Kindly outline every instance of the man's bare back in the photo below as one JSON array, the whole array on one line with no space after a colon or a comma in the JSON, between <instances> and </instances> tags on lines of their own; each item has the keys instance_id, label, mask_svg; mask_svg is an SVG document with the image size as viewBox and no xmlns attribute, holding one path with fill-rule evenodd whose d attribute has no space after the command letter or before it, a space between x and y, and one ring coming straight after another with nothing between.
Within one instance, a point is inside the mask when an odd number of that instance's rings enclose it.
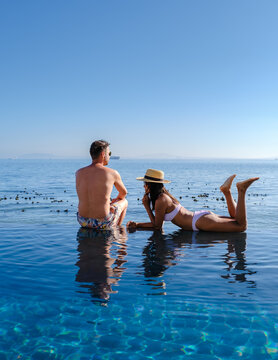
<instances>
[{"instance_id":1,"label":"man's bare back","mask_svg":"<svg viewBox=\"0 0 278 360\"><path fill-rule=\"evenodd\" d=\"M96 153L91 153L93 160L92 164L86 167L79 169L76 173L76 189L79 200L78 211L79 216L86 218L97 219L101 220L107 218L109 214L115 212L115 207L119 206L121 213L117 224L121 224L126 212L127 202L125 198L127 194L127 191L118 172L110 168L105 167L108 163L110 155L109 144L103 141L96 141L91 146ZM118 191L118 196L111 203L110 199L113 188L114 185ZM94 144L103 142L107 144L103 150L99 150ZM95 148L99 151L94 150Z\"/></svg>"},{"instance_id":2,"label":"man's bare back","mask_svg":"<svg viewBox=\"0 0 278 360\"><path fill-rule=\"evenodd\" d=\"M126 195L121 187L124 188L122 181L118 172L110 168L106 168L102 165L98 164L92 165L79 169L76 174L76 187L79 200L78 212L81 216L99 219L105 218L110 212L110 199L112 190L114 184L117 189L122 190L122 199Z\"/></svg>"}]
</instances>

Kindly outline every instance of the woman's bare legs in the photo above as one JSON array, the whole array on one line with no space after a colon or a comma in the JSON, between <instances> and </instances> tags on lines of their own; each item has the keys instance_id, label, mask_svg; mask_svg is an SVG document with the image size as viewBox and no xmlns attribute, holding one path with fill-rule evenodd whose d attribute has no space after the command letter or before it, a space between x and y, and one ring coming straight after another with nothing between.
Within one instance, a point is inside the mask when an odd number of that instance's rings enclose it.
<instances>
[{"instance_id":1,"label":"woman's bare legs","mask_svg":"<svg viewBox=\"0 0 278 360\"><path fill-rule=\"evenodd\" d=\"M256 178L251 178L247 180L240 182L239 181L236 185L238 190L238 200L236 208L235 220L241 225L247 227L246 207L245 202L245 195L248 188L253 182L259 179L258 177L254 177Z\"/></svg>"},{"instance_id":2,"label":"woman's bare legs","mask_svg":"<svg viewBox=\"0 0 278 360\"><path fill-rule=\"evenodd\" d=\"M235 218L236 214L236 209L237 205L232 196L231 191L231 186L234 179L236 175L235 174L227 178L227 179L220 188L225 197L229 213L232 218Z\"/></svg>"},{"instance_id":3,"label":"woman's bare legs","mask_svg":"<svg viewBox=\"0 0 278 360\"><path fill-rule=\"evenodd\" d=\"M231 218L223 217L212 213L212 214L205 215L199 218L196 223L197 228L204 231L209 231L232 232L238 232L245 231L247 227L247 222L245 200L245 195L248 188L253 182L259 179L258 177L254 178L251 178L247 180L237 183L238 195L238 200L236 208L235 217Z\"/></svg>"}]
</instances>

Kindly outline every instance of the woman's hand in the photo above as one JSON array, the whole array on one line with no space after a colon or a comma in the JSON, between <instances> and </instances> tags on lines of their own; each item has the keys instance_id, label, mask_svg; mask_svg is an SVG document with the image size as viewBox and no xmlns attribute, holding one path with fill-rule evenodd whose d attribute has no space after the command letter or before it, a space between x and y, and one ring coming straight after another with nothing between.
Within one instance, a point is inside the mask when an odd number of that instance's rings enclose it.
<instances>
[{"instance_id":1,"label":"woman's hand","mask_svg":"<svg viewBox=\"0 0 278 360\"><path fill-rule=\"evenodd\" d=\"M127 228L129 232L133 232L135 231L137 227L137 223L133 221L128 221L126 225Z\"/></svg>"}]
</instances>

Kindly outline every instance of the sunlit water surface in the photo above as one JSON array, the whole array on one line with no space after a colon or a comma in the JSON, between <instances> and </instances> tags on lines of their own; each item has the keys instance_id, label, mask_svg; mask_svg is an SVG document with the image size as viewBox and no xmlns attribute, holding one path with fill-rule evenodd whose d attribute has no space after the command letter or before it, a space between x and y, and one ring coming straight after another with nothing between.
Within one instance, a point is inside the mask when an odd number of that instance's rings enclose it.
<instances>
[{"instance_id":1,"label":"sunlit water surface","mask_svg":"<svg viewBox=\"0 0 278 360\"><path fill-rule=\"evenodd\" d=\"M165 224L163 234L150 231L126 232L125 227L111 231L80 230L76 218L77 200L75 192L74 173L80 167L86 165L86 160L0 160L0 267L1 281L0 314L0 359L185 359L278 359L278 306L277 247L278 161L171 161L113 160L109 165L119 171L128 190L129 207L124 224L129 220L146 221L147 217L140 200L143 194L142 183L135 180L136 176L143 176L147 167L164 170L166 178L172 181L167 188L190 210L209 209L219 214L228 215L219 187L226 177L236 172L238 181L251 176L261 176L260 180L251 186L246 199L249 225L247 232L239 234L195 233L180 230L170 223ZM236 199L236 186L232 191Z\"/></svg>"}]
</instances>

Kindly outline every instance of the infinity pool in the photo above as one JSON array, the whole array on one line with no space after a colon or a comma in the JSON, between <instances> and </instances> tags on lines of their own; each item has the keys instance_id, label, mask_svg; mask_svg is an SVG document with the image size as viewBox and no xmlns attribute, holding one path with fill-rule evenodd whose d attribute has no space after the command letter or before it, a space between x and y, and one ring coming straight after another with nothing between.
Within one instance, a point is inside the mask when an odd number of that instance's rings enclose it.
<instances>
[{"instance_id":1,"label":"infinity pool","mask_svg":"<svg viewBox=\"0 0 278 360\"><path fill-rule=\"evenodd\" d=\"M2 164L2 171L9 167L1 184L0 261L1 286L0 309L0 359L213 359L278 359L278 311L277 298L278 280L277 220L271 215L277 207L277 166L269 163L192 163L166 163L164 171L173 175L176 168L184 169L170 190L190 209L210 207L213 211L225 213L225 205L219 198L218 190L219 174L233 173L232 169L254 176L264 174L256 186L251 189L247 201L249 228L244 234L195 233L179 230L171 224L166 225L163 233L148 231L126 232L125 227L110 231L96 231L80 229L75 219L76 203L74 188L74 171L80 163L46 163L40 165L29 162L19 170L19 164ZM141 204L142 188L133 180L149 163L116 162L110 165L118 168L129 190L129 209L125 220L147 219ZM48 167L48 174L43 180L36 179ZM205 192L209 194L208 200L197 196ZM29 179L26 167L33 171L34 175ZM71 180L66 182L58 168ZM16 169L20 174L20 181L14 177ZM152 167L162 168L161 162Z\"/></svg>"}]
</instances>

